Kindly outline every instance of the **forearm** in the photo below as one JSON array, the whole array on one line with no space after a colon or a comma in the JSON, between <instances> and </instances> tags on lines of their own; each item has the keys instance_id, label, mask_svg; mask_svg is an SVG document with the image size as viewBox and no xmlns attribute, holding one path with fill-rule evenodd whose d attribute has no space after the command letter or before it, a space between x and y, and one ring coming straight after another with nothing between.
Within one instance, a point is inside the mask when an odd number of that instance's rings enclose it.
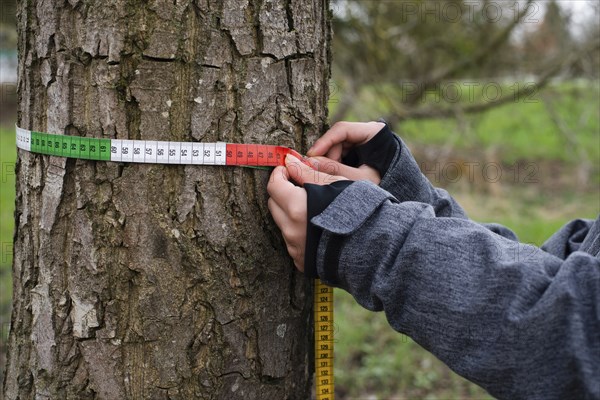
<instances>
[{"instance_id":1,"label":"forearm","mask_svg":"<svg viewBox=\"0 0 600 400\"><path fill-rule=\"evenodd\" d=\"M531 246L520 244L497 235L480 225L461 218L440 218L429 204L414 202L397 203L389 193L367 182L356 182L344 190L323 213L311 221L323 231L317 255L317 267L323 280L348 290L361 305L371 310L384 310L390 323L396 330L406 333L462 375L488 389L493 395L503 398L555 398L579 396L600 396L595 378L600 372L600 324L595 307L599 304L600 266L598 260L585 253L574 253L565 261Z\"/></svg>"}]
</instances>

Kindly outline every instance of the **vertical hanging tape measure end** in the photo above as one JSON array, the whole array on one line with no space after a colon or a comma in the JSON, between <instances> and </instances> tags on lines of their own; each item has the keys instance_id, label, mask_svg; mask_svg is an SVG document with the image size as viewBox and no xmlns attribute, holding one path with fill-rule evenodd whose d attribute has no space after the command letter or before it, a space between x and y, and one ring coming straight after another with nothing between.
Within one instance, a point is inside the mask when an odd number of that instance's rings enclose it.
<instances>
[{"instance_id":1,"label":"vertical hanging tape measure end","mask_svg":"<svg viewBox=\"0 0 600 400\"><path fill-rule=\"evenodd\" d=\"M333 288L322 283L320 279L316 279L314 293L314 323L315 345L315 387L317 400L334 400L334 329Z\"/></svg>"}]
</instances>

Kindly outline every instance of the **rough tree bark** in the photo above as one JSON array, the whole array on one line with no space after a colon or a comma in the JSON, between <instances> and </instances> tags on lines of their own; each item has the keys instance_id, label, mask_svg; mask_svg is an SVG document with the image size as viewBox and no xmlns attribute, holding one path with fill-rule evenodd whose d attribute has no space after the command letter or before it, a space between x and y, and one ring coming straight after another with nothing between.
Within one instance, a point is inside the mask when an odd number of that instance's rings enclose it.
<instances>
[{"instance_id":1,"label":"rough tree bark","mask_svg":"<svg viewBox=\"0 0 600 400\"><path fill-rule=\"evenodd\" d=\"M50 157L19 151L13 276L14 293L7 368L4 391L8 399L307 399L311 393L310 283L295 271L266 207L266 183L270 173L239 168L121 164ZM39 1L21 0L18 7L19 53L19 126L34 130L91 137L161 140L249 142L287 145L302 150L320 133L325 122L329 66L328 0L185 0Z\"/></svg>"}]
</instances>

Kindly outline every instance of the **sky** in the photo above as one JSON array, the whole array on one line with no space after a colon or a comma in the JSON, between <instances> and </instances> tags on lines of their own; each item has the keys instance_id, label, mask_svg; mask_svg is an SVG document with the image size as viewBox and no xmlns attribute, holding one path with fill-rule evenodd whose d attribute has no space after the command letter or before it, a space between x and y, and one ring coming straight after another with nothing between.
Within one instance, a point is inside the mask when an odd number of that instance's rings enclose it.
<instances>
[{"instance_id":1,"label":"sky","mask_svg":"<svg viewBox=\"0 0 600 400\"><path fill-rule=\"evenodd\" d=\"M597 0L562 0L558 2L562 8L571 12L572 19L571 30L576 35L582 32L577 28L579 27L591 18L596 18L597 21L599 17L598 13L600 10L599 4Z\"/></svg>"}]
</instances>

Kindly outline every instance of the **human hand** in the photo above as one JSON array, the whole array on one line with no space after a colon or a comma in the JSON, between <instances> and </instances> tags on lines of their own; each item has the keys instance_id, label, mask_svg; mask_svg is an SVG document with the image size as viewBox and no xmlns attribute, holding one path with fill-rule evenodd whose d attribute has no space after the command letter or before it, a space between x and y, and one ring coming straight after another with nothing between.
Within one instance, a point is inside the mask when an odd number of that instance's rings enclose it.
<instances>
[{"instance_id":1,"label":"human hand","mask_svg":"<svg viewBox=\"0 0 600 400\"><path fill-rule=\"evenodd\" d=\"M357 168L351 167L341 163L342 157L346 155L351 148L366 143L374 137L386 124L379 122L342 122L335 123L321 138L320 137L307 152L311 162L316 165L318 170L328 174L342 176L352 180L369 180L379 185L381 177L377 170L367 165L362 165Z\"/></svg>"},{"instance_id":2,"label":"human hand","mask_svg":"<svg viewBox=\"0 0 600 400\"><path fill-rule=\"evenodd\" d=\"M281 231L288 251L293 260L296 267L299 271L304 271L304 258L306 242L307 220L307 193L302 187L295 185L292 181L300 185L307 183L322 185L328 184L340 180L346 180L341 176L335 176L314 170L293 156L287 154L285 167L280 166L275 168L271 175L267 189L269 194L268 207L275 222Z\"/></svg>"},{"instance_id":3,"label":"human hand","mask_svg":"<svg viewBox=\"0 0 600 400\"><path fill-rule=\"evenodd\" d=\"M321 156L319 157L310 157L308 160L315 166L316 170L330 175L343 177L353 181L362 180L368 180L378 185L381 181L381 176L377 169L364 164L356 168L328 158Z\"/></svg>"}]
</instances>

